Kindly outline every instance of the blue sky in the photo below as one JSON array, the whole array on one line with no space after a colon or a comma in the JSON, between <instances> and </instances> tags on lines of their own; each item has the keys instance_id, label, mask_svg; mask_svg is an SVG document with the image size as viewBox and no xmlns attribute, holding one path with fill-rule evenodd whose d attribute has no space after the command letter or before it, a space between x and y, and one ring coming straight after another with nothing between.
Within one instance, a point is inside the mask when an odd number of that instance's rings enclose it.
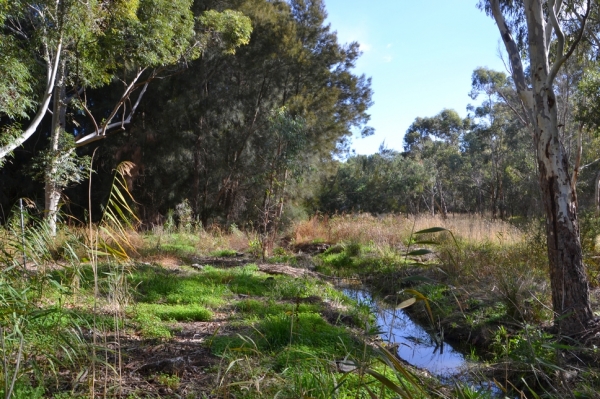
<instances>
[{"instance_id":1,"label":"blue sky","mask_svg":"<svg viewBox=\"0 0 600 399\"><path fill-rule=\"evenodd\" d=\"M372 84L374 104L369 111L371 115L370 125L376 129L375 135L365 139L356 136L353 140L353 147L359 155L375 153L384 139L388 147L401 150L404 133L416 117L433 116L445 108L455 109L462 117L467 115L466 106L474 101L469 98L472 71L479 66L505 71L504 65L498 54L499 34L493 20L477 9L477 0L324 0L332 30L337 31L339 41L343 43L356 41L360 43L363 54L357 64L356 73L372 77Z\"/></svg>"}]
</instances>

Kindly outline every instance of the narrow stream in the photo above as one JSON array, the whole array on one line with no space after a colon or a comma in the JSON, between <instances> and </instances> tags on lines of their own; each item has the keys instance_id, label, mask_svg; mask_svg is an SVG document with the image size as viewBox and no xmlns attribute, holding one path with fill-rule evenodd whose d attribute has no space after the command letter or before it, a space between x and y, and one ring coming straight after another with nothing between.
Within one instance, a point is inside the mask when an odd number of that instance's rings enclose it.
<instances>
[{"instance_id":1,"label":"narrow stream","mask_svg":"<svg viewBox=\"0 0 600 399\"><path fill-rule=\"evenodd\" d=\"M341 286L340 289L350 298L369 305L376 316L376 320L381 332L381 338L388 343L398 345L397 354L400 358L412 365L428 371L444 383L453 384L454 380L459 380L470 385L480 392L485 392L488 398L505 398L501 391L491 381L485 382L476 382L472 380L468 373L469 366L475 365L466 359L464 355L453 348L449 343L445 342L440 347L424 328L414 322L403 309L398 309L388 306L382 301L375 300L370 292L363 287L357 287Z\"/></svg>"},{"instance_id":2,"label":"narrow stream","mask_svg":"<svg viewBox=\"0 0 600 399\"><path fill-rule=\"evenodd\" d=\"M468 363L464 356L449 344L437 345L435 341L425 329L411 320L404 310L389 307L379 301L375 300L369 292L363 288L356 288L344 287L343 291L348 297L367 304L372 308L377 320L378 325L381 331L381 338L389 343L398 345L397 353L399 357L414 366L428 371L433 375L443 378L447 378L459 375L466 370Z\"/></svg>"}]
</instances>

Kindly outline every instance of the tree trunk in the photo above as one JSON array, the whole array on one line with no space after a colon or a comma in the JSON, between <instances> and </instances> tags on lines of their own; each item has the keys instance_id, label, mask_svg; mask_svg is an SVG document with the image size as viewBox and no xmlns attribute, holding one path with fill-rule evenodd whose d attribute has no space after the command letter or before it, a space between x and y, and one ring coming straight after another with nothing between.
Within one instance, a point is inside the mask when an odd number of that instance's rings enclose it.
<instances>
[{"instance_id":1,"label":"tree trunk","mask_svg":"<svg viewBox=\"0 0 600 399\"><path fill-rule=\"evenodd\" d=\"M66 93L64 74L65 64L64 59L61 63L57 84L55 88L51 129L50 152L52 155L52 160L48 165L45 174L45 214L51 235L55 237L57 229L57 220L60 200L62 192L61 188L56 183L56 175L58 170L60 159L58 159L60 136L65 129L66 105L65 101Z\"/></svg>"},{"instance_id":2,"label":"tree trunk","mask_svg":"<svg viewBox=\"0 0 600 399\"><path fill-rule=\"evenodd\" d=\"M598 173L595 180L595 198L596 214L600 216L600 172L598 172Z\"/></svg>"},{"instance_id":3,"label":"tree trunk","mask_svg":"<svg viewBox=\"0 0 600 399\"><path fill-rule=\"evenodd\" d=\"M573 336L582 333L594 318L589 297L589 288L585 268L583 263L577 215L577 198L571 180L567 155L560 140L558 128L556 98L553 88L554 77L570 53L563 55L564 37L554 14L560 8L553 2L548 2L549 21L546 21L543 8L546 4L541 0L524 0L524 8L528 30L528 47L532 88L527 86L518 49L501 12L498 0L491 0L492 12L508 53L517 90L528 112L531 124L539 171L539 180L546 216L548 254L554 316L555 323L560 333ZM551 66L548 58L550 42L545 36L552 34L553 28L558 40L556 61Z\"/></svg>"},{"instance_id":4,"label":"tree trunk","mask_svg":"<svg viewBox=\"0 0 600 399\"><path fill-rule=\"evenodd\" d=\"M534 142L537 152L539 179L546 216L548 253L553 305L556 321L560 331L568 335L573 335L583 332L593 318L589 296L589 288L582 255L577 214L577 202L576 193L572 187L567 155L560 141L558 129L556 99L551 80L549 79L550 69L547 54L542 4L540 0L529 0L531 7L526 10L529 37L529 51L531 64L533 93L532 110L532 123L534 130Z\"/></svg>"},{"instance_id":5,"label":"tree trunk","mask_svg":"<svg viewBox=\"0 0 600 399\"><path fill-rule=\"evenodd\" d=\"M437 190L439 193L440 202L438 207L443 220L447 219L447 206L443 193L443 188L441 182L442 181L438 181L437 186Z\"/></svg>"},{"instance_id":6,"label":"tree trunk","mask_svg":"<svg viewBox=\"0 0 600 399\"><path fill-rule=\"evenodd\" d=\"M534 95L535 137L538 159L539 181L546 214L547 242L553 305L556 320L561 332L571 335L583 332L593 318L589 297L589 288L582 255L577 214L577 203L576 192L571 188L567 155L559 140L556 119L555 97L551 88L544 87L538 88L534 85Z\"/></svg>"}]
</instances>

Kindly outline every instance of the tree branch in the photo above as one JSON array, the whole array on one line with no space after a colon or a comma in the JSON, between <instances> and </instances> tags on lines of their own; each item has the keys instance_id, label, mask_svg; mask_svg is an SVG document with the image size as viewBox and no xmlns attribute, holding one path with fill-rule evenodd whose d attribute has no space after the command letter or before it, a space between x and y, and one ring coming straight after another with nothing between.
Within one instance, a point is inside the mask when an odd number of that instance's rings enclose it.
<instances>
[{"instance_id":1,"label":"tree branch","mask_svg":"<svg viewBox=\"0 0 600 399\"><path fill-rule=\"evenodd\" d=\"M107 127L110 123L120 108L121 106L130 95L134 89L136 83L142 74L147 68L141 68L136 76L129 85L126 89L119 102L114 108L104 124L99 134L104 135L106 134Z\"/></svg>"},{"instance_id":2,"label":"tree branch","mask_svg":"<svg viewBox=\"0 0 600 399\"><path fill-rule=\"evenodd\" d=\"M130 90L127 89L113 110L112 117L113 117L121 106L137 88L142 87L137 99L128 116L120 121L111 123L109 123L112 118L107 120L101 128L98 127L92 115L88 111L88 114L94 122L96 129L95 131L76 140L75 147L81 147L90 143L97 141L106 137L106 133L114 129L119 128L124 129L126 124L130 124L140 102L145 93L150 82L156 77L154 72L153 75L143 83L136 85Z\"/></svg>"},{"instance_id":3,"label":"tree branch","mask_svg":"<svg viewBox=\"0 0 600 399\"><path fill-rule=\"evenodd\" d=\"M555 16L559 14L562 8L563 3L564 4L563 0L559 0L557 3L556 0L549 0L548 4L548 8L552 10ZM547 49L549 49L551 42L554 25L555 24L551 23L550 24L546 24L545 29L546 42L545 44Z\"/></svg>"},{"instance_id":4,"label":"tree branch","mask_svg":"<svg viewBox=\"0 0 600 399\"><path fill-rule=\"evenodd\" d=\"M59 70L59 62L62 50L62 35L60 36L53 65L49 57L48 59L47 66L47 84L43 99L42 100L37 112L30 124L19 136L8 144L0 148L0 163L15 149L23 144L37 129L48 109L54 89L58 68Z\"/></svg>"},{"instance_id":5,"label":"tree branch","mask_svg":"<svg viewBox=\"0 0 600 399\"><path fill-rule=\"evenodd\" d=\"M550 87L552 84L560 68L564 63L572 54L583 37L583 34L585 30L587 20L591 10L591 0L587 1L586 11L583 17L579 18L581 22L581 27L575 40L574 40L566 54L563 54L564 50L564 36L557 19L553 7L549 7L550 19L556 31L559 48L557 59L551 68L546 80L546 87Z\"/></svg>"},{"instance_id":6,"label":"tree branch","mask_svg":"<svg viewBox=\"0 0 600 399\"><path fill-rule=\"evenodd\" d=\"M600 158L597 158L597 159L587 164L580 167L579 170L581 171L599 162L600 162Z\"/></svg>"},{"instance_id":7,"label":"tree branch","mask_svg":"<svg viewBox=\"0 0 600 399\"><path fill-rule=\"evenodd\" d=\"M525 127L529 126L529 125L526 119L518 112L516 108L511 105L506 97L502 93L498 91L498 95L504 100L504 102L511 110L517 117Z\"/></svg>"},{"instance_id":8,"label":"tree branch","mask_svg":"<svg viewBox=\"0 0 600 399\"><path fill-rule=\"evenodd\" d=\"M525 104L530 105L532 100L530 91L527 86L523 66L518 47L514 40L504 17L500 9L499 0L490 0L491 10L502 39L509 57L509 61L511 66L511 73L519 95Z\"/></svg>"}]
</instances>

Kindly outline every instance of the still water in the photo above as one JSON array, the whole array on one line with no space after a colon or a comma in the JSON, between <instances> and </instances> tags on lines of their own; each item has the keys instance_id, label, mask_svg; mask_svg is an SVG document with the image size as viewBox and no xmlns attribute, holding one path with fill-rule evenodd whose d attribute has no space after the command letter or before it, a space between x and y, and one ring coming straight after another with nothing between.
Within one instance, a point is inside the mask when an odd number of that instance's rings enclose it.
<instances>
[{"instance_id":1,"label":"still water","mask_svg":"<svg viewBox=\"0 0 600 399\"><path fill-rule=\"evenodd\" d=\"M376 316L382 339L389 343L398 345L397 353L399 357L414 366L428 371L432 374L441 377L449 377L457 375L466 370L467 362L464 356L447 343L439 345L425 329L412 321L408 315L401 309L390 308L381 301L374 300L368 290L357 288L343 288L343 292L351 298L369 305Z\"/></svg>"}]
</instances>

